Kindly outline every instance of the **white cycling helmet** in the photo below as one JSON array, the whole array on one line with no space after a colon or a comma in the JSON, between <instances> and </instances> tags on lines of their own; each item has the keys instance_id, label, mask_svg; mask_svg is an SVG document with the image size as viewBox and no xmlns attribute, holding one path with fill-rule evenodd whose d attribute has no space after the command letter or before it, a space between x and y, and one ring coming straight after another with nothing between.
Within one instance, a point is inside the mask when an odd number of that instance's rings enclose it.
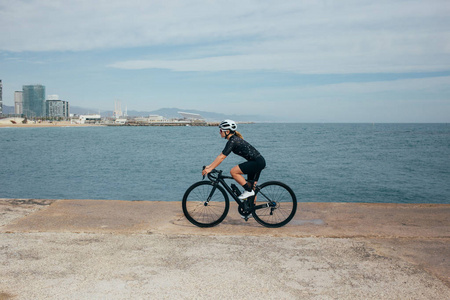
<instances>
[{"instance_id":1,"label":"white cycling helmet","mask_svg":"<svg viewBox=\"0 0 450 300\"><path fill-rule=\"evenodd\" d=\"M232 120L227 119L227 120L222 121L219 126L219 128L223 130L227 130L236 131L237 127L236 123Z\"/></svg>"}]
</instances>

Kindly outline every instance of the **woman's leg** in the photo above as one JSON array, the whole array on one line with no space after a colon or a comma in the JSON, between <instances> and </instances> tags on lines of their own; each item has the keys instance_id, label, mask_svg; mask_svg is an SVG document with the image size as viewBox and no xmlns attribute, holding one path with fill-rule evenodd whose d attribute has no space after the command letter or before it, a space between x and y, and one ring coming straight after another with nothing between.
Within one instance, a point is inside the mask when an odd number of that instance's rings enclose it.
<instances>
[{"instance_id":1,"label":"woman's leg","mask_svg":"<svg viewBox=\"0 0 450 300\"><path fill-rule=\"evenodd\" d=\"M244 186L246 183L247 182L243 176L244 173L242 171L239 166L238 164L237 166L233 167L230 172L231 175L236 182L242 186Z\"/></svg>"},{"instance_id":2,"label":"woman's leg","mask_svg":"<svg viewBox=\"0 0 450 300\"><path fill-rule=\"evenodd\" d=\"M247 181L243 176L243 174L248 174L249 176L249 172L247 172L248 167L251 163L252 162L247 162L242 164L241 164L232 168L230 172L232 176L236 181L239 184L243 187L245 191L239 196L239 199L244 199L252 196L255 194L253 190L253 186L252 182Z\"/></svg>"}]
</instances>

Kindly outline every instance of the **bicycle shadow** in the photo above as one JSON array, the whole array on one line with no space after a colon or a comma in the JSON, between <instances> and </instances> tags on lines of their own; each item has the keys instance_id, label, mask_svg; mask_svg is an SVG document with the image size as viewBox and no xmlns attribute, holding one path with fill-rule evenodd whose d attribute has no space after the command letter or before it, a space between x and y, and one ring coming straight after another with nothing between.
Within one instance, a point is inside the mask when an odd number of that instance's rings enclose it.
<instances>
[{"instance_id":1,"label":"bicycle shadow","mask_svg":"<svg viewBox=\"0 0 450 300\"><path fill-rule=\"evenodd\" d=\"M270 235L277 236L290 235L294 232L298 233L302 231L301 228L307 228L320 226L320 227L328 225L321 219L297 219L301 216L298 216L282 227L276 228L267 228L258 223L253 218L249 218L246 222L240 215L237 210L237 206L235 207L231 207L227 216L221 223L213 227L201 228L189 222L181 211L171 222L176 228L176 231L180 233L197 234L213 234L236 235Z\"/></svg>"}]
</instances>

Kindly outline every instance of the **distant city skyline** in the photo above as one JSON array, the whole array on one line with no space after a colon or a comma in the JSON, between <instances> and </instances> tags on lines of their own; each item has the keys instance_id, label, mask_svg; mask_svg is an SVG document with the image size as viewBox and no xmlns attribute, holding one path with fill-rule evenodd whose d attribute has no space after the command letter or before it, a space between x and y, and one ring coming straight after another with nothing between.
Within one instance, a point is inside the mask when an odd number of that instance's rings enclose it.
<instances>
[{"instance_id":1,"label":"distant city skyline","mask_svg":"<svg viewBox=\"0 0 450 300\"><path fill-rule=\"evenodd\" d=\"M21 90L23 85L43 84L50 95L57 94L72 105L100 110L114 110L114 101L120 101L128 110L150 111L171 107L228 114L261 115L293 122L450 122L450 2L446 0L316 1L205 1L199 0L175 1L77 1L51 2L31 0L2 3L0 8L0 78L3 84L3 105L14 106L14 92Z\"/></svg>"}]
</instances>

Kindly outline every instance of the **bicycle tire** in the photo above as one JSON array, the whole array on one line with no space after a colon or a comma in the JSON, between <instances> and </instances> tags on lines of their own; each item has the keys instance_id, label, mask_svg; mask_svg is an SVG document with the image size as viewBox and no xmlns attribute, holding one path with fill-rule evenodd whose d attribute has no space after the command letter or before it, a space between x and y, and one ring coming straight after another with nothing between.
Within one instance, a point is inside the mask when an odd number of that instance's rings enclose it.
<instances>
[{"instance_id":1,"label":"bicycle tire","mask_svg":"<svg viewBox=\"0 0 450 300\"><path fill-rule=\"evenodd\" d=\"M217 225L224 220L229 210L229 198L225 191L221 186L217 186L215 191L208 203L206 201L213 187L213 183L208 181L201 181L196 183L195 183L187 189L183 197L182 204L183 212L186 218L193 224L200 227L212 227Z\"/></svg>"},{"instance_id":2,"label":"bicycle tire","mask_svg":"<svg viewBox=\"0 0 450 300\"><path fill-rule=\"evenodd\" d=\"M271 181L261 184L256 195L256 206L271 202L271 206L264 208L254 210L252 214L255 220L260 224L266 227L276 228L286 225L295 215L297 208L297 200L295 195L291 188L282 182L274 181Z\"/></svg>"}]
</instances>

